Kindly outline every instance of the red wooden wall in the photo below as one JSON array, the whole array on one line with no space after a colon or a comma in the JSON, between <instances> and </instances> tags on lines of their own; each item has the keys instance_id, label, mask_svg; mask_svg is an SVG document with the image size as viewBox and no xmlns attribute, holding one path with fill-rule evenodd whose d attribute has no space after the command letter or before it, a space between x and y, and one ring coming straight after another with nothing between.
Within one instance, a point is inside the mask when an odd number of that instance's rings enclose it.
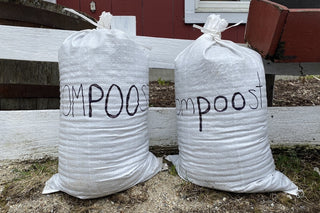
<instances>
[{"instance_id":1,"label":"red wooden wall","mask_svg":"<svg viewBox=\"0 0 320 213\"><path fill-rule=\"evenodd\" d=\"M82 11L95 18L98 20L102 11L106 11L110 12L114 15L131 15L136 16L137 26L137 35L160 37L186 39L195 39L201 35L201 33L198 29L194 29L191 24L184 24L184 0L106 0L94 0L97 9L93 14L90 10L90 2L93 0L57 0L57 3L74 9ZM235 42L242 43L244 42L244 37L245 25L241 25L230 29L223 33L222 34L223 39L231 40Z\"/></svg>"}]
</instances>

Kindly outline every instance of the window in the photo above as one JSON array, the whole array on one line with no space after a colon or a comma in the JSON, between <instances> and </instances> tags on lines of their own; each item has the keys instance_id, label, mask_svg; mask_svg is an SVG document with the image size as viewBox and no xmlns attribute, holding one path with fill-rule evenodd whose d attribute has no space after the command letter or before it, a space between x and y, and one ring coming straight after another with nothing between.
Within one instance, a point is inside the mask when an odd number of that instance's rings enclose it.
<instances>
[{"instance_id":1,"label":"window","mask_svg":"<svg viewBox=\"0 0 320 213\"><path fill-rule=\"evenodd\" d=\"M220 15L224 18L230 23L236 23L240 21L246 22L248 13L250 0L185 0L185 23L204 23L208 15L214 13Z\"/></svg>"}]
</instances>

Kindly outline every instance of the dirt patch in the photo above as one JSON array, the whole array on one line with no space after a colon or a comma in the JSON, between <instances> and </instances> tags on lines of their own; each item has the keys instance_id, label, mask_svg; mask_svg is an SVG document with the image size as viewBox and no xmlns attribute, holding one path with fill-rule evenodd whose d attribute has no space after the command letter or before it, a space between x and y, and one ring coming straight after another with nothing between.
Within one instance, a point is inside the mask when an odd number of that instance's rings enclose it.
<instances>
[{"instance_id":1,"label":"dirt patch","mask_svg":"<svg viewBox=\"0 0 320 213\"><path fill-rule=\"evenodd\" d=\"M320 81L316 79L311 76L303 77L293 80L276 80L274 86L274 93L273 106L305 106L320 105ZM150 93L150 106L157 107L175 107L174 83L166 81L159 79L158 81L154 81L149 83Z\"/></svg>"},{"instance_id":2,"label":"dirt patch","mask_svg":"<svg viewBox=\"0 0 320 213\"><path fill-rule=\"evenodd\" d=\"M169 81L161 81L160 79L157 81L153 81L149 83L149 98L150 104L148 104L152 107L175 107L175 92L174 83Z\"/></svg>"},{"instance_id":3,"label":"dirt patch","mask_svg":"<svg viewBox=\"0 0 320 213\"><path fill-rule=\"evenodd\" d=\"M274 93L273 106L309 106L320 105L320 81L311 76L309 77L302 77L298 79L294 80L279 80L275 81L274 89Z\"/></svg>"},{"instance_id":4,"label":"dirt patch","mask_svg":"<svg viewBox=\"0 0 320 213\"><path fill-rule=\"evenodd\" d=\"M97 199L81 200L73 197L61 192L42 196L41 192L45 183L53 174L57 172L57 159L44 159L35 161L15 162L9 161L1 163L0 178L0 212L110 212L192 212L196 213L205 212L320 212L320 207L319 203L320 197L320 174L317 172L320 167L320 147L299 147L273 147L273 153L277 169L284 173L304 191L304 195L300 197L291 196L281 192L277 193L266 193L244 194L225 192L198 186L182 180L177 174L173 166L169 164L169 169L159 173L148 181L139 184L123 192Z\"/></svg>"}]
</instances>

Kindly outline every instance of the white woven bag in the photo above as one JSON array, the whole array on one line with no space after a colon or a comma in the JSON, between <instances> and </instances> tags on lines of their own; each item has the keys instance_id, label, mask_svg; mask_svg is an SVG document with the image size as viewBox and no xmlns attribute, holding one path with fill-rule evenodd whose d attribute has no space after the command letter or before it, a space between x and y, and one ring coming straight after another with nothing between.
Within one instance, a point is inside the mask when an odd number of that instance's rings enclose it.
<instances>
[{"instance_id":1,"label":"white woven bag","mask_svg":"<svg viewBox=\"0 0 320 213\"><path fill-rule=\"evenodd\" d=\"M267 108L264 67L260 55L254 51L236 44L230 41L221 40L221 32L225 30L228 24L225 20L215 15L210 15L201 31L205 33L179 54L176 59L175 82L179 155L168 157L175 165L179 175L184 179L199 185L234 192L260 192L283 191L294 195L298 194L298 188L283 174L275 170L274 163L267 136Z\"/></svg>"},{"instance_id":2,"label":"white woven bag","mask_svg":"<svg viewBox=\"0 0 320 213\"><path fill-rule=\"evenodd\" d=\"M160 171L161 163L154 155L149 152L149 140L147 124L148 96L148 50L134 42L123 32L111 29L95 29L76 32L64 41L59 51L60 89L61 96L60 115L59 162L59 173L53 176L46 184L43 194L59 191L63 191L69 194L83 199L100 197L124 190L148 179Z\"/></svg>"}]
</instances>

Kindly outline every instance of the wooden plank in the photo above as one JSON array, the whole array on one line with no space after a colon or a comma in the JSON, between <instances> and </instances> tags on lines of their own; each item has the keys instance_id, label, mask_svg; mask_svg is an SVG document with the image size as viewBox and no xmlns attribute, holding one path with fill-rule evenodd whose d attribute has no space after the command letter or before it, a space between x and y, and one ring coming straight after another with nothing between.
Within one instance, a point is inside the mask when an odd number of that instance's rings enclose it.
<instances>
[{"instance_id":1,"label":"wooden plank","mask_svg":"<svg viewBox=\"0 0 320 213\"><path fill-rule=\"evenodd\" d=\"M252 0L250 4L247 27L246 32L245 39L253 49L257 50L264 58L277 62L320 62L320 54L318 50L320 43L319 39L320 35L320 27L318 23L320 20L320 8L319 8L291 9L287 7L269 0ZM301 2L292 4L289 3L285 5L299 5L303 6L310 5L316 6L316 4L311 2Z\"/></svg>"},{"instance_id":2,"label":"wooden plank","mask_svg":"<svg viewBox=\"0 0 320 213\"><path fill-rule=\"evenodd\" d=\"M150 109L149 107L148 120L148 127L150 138L150 146L166 147L167 146L175 146L177 145L177 141L176 118L176 109L174 108L151 107Z\"/></svg>"},{"instance_id":3,"label":"wooden plank","mask_svg":"<svg viewBox=\"0 0 320 213\"><path fill-rule=\"evenodd\" d=\"M9 24L17 24L21 26L29 25L31 24L38 27L44 27L61 29L74 30L90 29L95 28L93 25L85 21L79 17L73 14L63 11L63 6L50 3L44 1L32 0L27 1L23 0L7 1L9 0L0 0L0 23L4 20Z\"/></svg>"},{"instance_id":4,"label":"wooden plank","mask_svg":"<svg viewBox=\"0 0 320 213\"><path fill-rule=\"evenodd\" d=\"M59 48L65 38L76 31L57 30L36 28L18 27L6 26L0 25L0 44L1 48L0 55L0 59L4 59L34 61L38 61L57 62L58 60L57 56ZM189 45L191 44L193 40L175 39L159 38L140 36L131 37L139 43L150 48L151 48L149 64L150 68L174 69L174 60L179 53ZM284 70L289 74L300 75L301 68L302 66L305 74L320 74L320 63L288 63L284 64L278 63L273 63L269 61L265 61L265 69L267 74L278 74Z\"/></svg>"},{"instance_id":5,"label":"wooden plank","mask_svg":"<svg viewBox=\"0 0 320 213\"><path fill-rule=\"evenodd\" d=\"M135 36L136 34L136 17L134 16L113 16L113 18L111 22L111 26L117 29L127 33L127 34L131 36Z\"/></svg>"},{"instance_id":6,"label":"wooden plank","mask_svg":"<svg viewBox=\"0 0 320 213\"><path fill-rule=\"evenodd\" d=\"M57 156L57 146L59 138L59 110L39 110L35 111L0 111L0 119L2 122L0 129L1 140L0 141L0 160L11 159L25 159L36 158L46 156ZM284 144L288 145L297 144L320 144L320 124L319 120L320 110L320 105L313 107L279 107L269 108L268 116L269 120L269 139L272 144ZM177 145L176 114L175 108L150 108L148 120L148 125L150 136L150 146L159 148L172 147Z\"/></svg>"},{"instance_id":7,"label":"wooden plank","mask_svg":"<svg viewBox=\"0 0 320 213\"><path fill-rule=\"evenodd\" d=\"M10 60L6 60L0 59L0 83L11 83L26 84L49 85L59 85L59 77L58 64L55 62L34 62L30 61Z\"/></svg>"},{"instance_id":8,"label":"wooden plank","mask_svg":"<svg viewBox=\"0 0 320 213\"><path fill-rule=\"evenodd\" d=\"M318 24L320 21L320 9L290 9L284 26L282 35L278 45L278 47L274 57L275 62L320 62L320 53L319 49L320 45L320 25Z\"/></svg>"},{"instance_id":9,"label":"wooden plank","mask_svg":"<svg viewBox=\"0 0 320 213\"><path fill-rule=\"evenodd\" d=\"M0 59L26 60L29 61L37 61L58 62L58 50L64 40L75 31L57 30L34 28L4 26L0 24L0 46L2 47L0 53ZM174 69L174 59L184 48L192 42L192 40L169 39L138 36L131 37L139 43L150 48L151 48L150 63L150 67L159 68L165 68Z\"/></svg>"},{"instance_id":10,"label":"wooden plank","mask_svg":"<svg viewBox=\"0 0 320 213\"><path fill-rule=\"evenodd\" d=\"M193 40L174 39L150 37L140 36L133 37L137 42L150 48L151 48L151 50L149 58L149 67L152 68L173 69L175 68L174 61L177 55L189 45L191 44Z\"/></svg>"},{"instance_id":11,"label":"wooden plank","mask_svg":"<svg viewBox=\"0 0 320 213\"><path fill-rule=\"evenodd\" d=\"M59 97L60 93L59 92L59 86L49 85L40 85L20 84L16 84L0 83L0 98L55 98Z\"/></svg>"},{"instance_id":12,"label":"wooden plank","mask_svg":"<svg viewBox=\"0 0 320 213\"><path fill-rule=\"evenodd\" d=\"M60 30L44 29L36 28L18 27L6 26L0 25L0 44L1 48L0 55L0 59L24 60L27 61L35 61L58 62L58 50L64 40L75 31Z\"/></svg>"},{"instance_id":13,"label":"wooden plank","mask_svg":"<svg viewBox=\"0 0 320 213\"><path fill-rule=\"evenodd\" d=\"M320 124L319 120L320 116L320 106L310 106L308 107L280 107L268 108L269 112L269 137L271 144L320 144Z\"/></svg>"},{"instance_id":14,"label":"wooden plank","mask_svg":"<svg viewBox=\"0 0 320 213\"><path fill-rule=\"evenodd\" d=\"M60 103L60 99L58 98L15 98L17 99L11 98L1 98L0 101L0 110L44 110L55 109L59 109Z\"/></svg>"},{"instance_id":15,"label":"wooden plank","mask_svg":"<svg viewBox=\"0 0 320 213\"><path fill-rule=\"evenodd\" d=\"M57 156L57 149L59 129L59 110L38 110L36 111L0 111L1 122L0 133L1 131L0 150L0 160L9 159L28 159L42 157L45 155L53 156Z\"/></svg>"},{"instance_id":16,"label":"wooden plank","mask_svg":"<svg viewBox=\"0 0 320 213\"><path fill-rule=\"evenodd\" d=\"M40 109L59 109L59 77L58 64L55 62L37 62L29 61L7 60L0 59L0 84L2 88L0 94L0 110L18 110L25 109L23 110ZM51 88L48 94L45 89L45 85L52 85L48 88ZM51 98L31 98L36 96L49 97ZM29 85L44 85L39 87ZM6 93L2 90L8 91Z\"/></svg>"},{"instance_id":17,"label":"wooden plank","mask_svg":"<svg viewBox=\"0 0 320 213\"><path fill-rule=\"evenodd\" d=\"M64 30L50 29L37 28L23 27L16 27L10 26L0 25L0 44L1 48L0 55L0 59L22 60L29 61L33 61L58 62L58 50L65 39L73 33L77 31ZM135 24L136 24L134 16L114 16L112 23L112 28L121 30L131 35L135 35Z\"/></svg>"},{"instance_id":18,"label":"wooden plank","mask_svg":"<svg viewBox=\"0 0 320 213\"><path fill-rule=\"evenodd\" d=\"M276 3L265 0L252 0L250 3L247 25L246 26L245 41L247 41L253 49L257 50L264 58L267 58L274 55L280 39L282 31L288 12L288 8Z\"/></svg>"}]
</instances>

